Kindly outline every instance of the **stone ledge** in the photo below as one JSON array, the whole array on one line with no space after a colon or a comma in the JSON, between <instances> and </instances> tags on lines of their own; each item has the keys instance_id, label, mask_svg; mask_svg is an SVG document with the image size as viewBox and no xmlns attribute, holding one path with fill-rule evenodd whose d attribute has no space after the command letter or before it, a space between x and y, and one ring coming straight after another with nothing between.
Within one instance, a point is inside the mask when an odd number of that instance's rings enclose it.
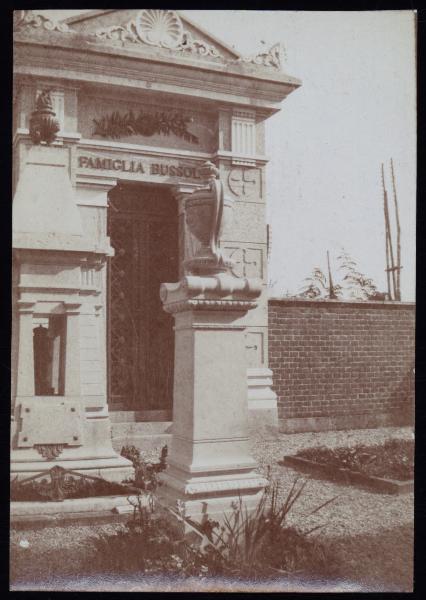
<instances>
[{"instance_id":1,"label":"stone ledge","mask_svg":"<svg viewBox=\"0 0 426 600\"><path fill-rule=\"evenodd\" d=\"M65 520L91 520L94 518L100 518L113 520L122 515L128 515L133 512L133 508L127 499L131 494L125 495L81 498L75 499L67 499L61 502L50 501L42 502L11 502L10 509L10 520L12 526L22 523L28 524L33 522L57 524L61 523Z\"/></svg>"},{"instance_id":2,"label":"stone ledge","mask_svg":"<svg viewBox=\"0 0 426 600\"><path fill-rule=\"evenodd\" d=\"M369 308L402 309L415 309L416 302L390 301L354 300L336 299L338 300L322 299L288 298L281 298L270 296L267 303L272 306L304 307L327 308L343 307L348 308Z\"/></svg>"},{"instance_id":3,"label":"stone ledge","mask_svg":"<svg viewBox=\"0 0 426 600\"><path fill-rule=\"evenodd\" d=\"M407 411L402 413L375 413L353 414L330 416L311 416L301 417L279 418L279 431L282 433L297 433L327 431L334 430L357 429L372 429L380 427L405 426L409 426L413 425L414 420L411 409L407 409Z\"/></svg>"}]
</instances>

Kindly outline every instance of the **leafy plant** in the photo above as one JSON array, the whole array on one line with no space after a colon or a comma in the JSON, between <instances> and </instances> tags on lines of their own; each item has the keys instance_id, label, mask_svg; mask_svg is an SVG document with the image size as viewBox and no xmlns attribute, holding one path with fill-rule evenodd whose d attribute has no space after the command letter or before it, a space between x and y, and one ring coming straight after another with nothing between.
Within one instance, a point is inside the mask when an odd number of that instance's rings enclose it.
<instances>
[{"instance_id":1,"label":"leafy plant","mask_svg":"<svg viewBox=\"0 0 426 600\"><path fill-rule=\"evenodd\" d=\"M306 529L288 525L287 518L292 508L303 492L307 481L300 482L296 478L284 502L280 503L279 485L275 482L264 493L254 512L249 512L240 497L234 504L231 516L223 515L223 525L216 522L207 521L201 527L182 514L178 515L185 523L198 532L202 539L200 547L195 550L199 558L208 558L208 568L214 574L228 575L239 578L260 579L267 577L274 577L299 573L308 568L321 571L327 570L326 552L317 541L308 540L308 536L322 526ZM334 501L336 497L325 502L309 513L307 517Z\"/></svg>"},{"instance_id":2,"label":"leafy plant","mask_svg":"<svg viewBox=\"0 0 426 600\"><path fill-rule=\"evenodd\" d=\"M162 448L158 463L147 462L142 458L140 450L133 445L122 446L121 455L131 461L135 470L134 484L141 489L146 491L155 492L160 482L159 481L157 475L160 472L166 469L166 462L168 451L167 444Z\"/></svg>"},{"instance_id":3,"label":"leafy plant","mask_svg":"<svg viewBox=\"0 0 426 600\"><path fill-rule=\"evenodd\" d=\"M339 283L332 286L332 294L330 292L329 280L320 267L314 267L311 275L304 280L307 284L300 294L300 296L307 298L323 298L330 299L332 295L337 298L342 295L342 287Z\"/></svg>"},{"instance_id":4,"label":"leafy plant","mask_svg":"<svg viewBox=\"0 0 426 600\"><path fill-rule=\"evenodd\" d=\"M200 525L185 514L183 503L178 503L176 509L166 507L166 513L162 510L159 515L148 505L142 501L134 502L135 511L132 519L114 534L103 534L94 540L98 569L111 572L134 570L181 576L223 576L256 580L280 577L303 573L313 575L331 572L335 564L330 548L321 543L316 536L310 535L323 526L308 527L287 524L288 515L304 491L306 483L296 479L284 501L280 501L280 487L275 483L265 491L255 511L249 512L240 497L233 505L231 516L224 515L220 523L207 519ZM308 514L307 518L335 500L334 498L326 501ZM168 513L174 516L166 518L162 515Z\"/></svg>"},{"instance_id":5,"label":"leafy plant","mask_svg":"<svg viewBox=\"0 0 426 600\"><path fill-rule=\"evenodd\" d=\"M339 283L334 283L332 276L330 265L328 265L328 276L319 266L315 266L310 276L304 279L305 284L298 295L303 298L316 299L314 298L330 299L349 298L359 300L386 300L386 294L378 291L377 287L373 280L362 273L359 269L356 262L343 248L341 254L337 257L338 265L337 270L341 276Z\"/></svg>"},{"instance_id":6,"label":"leafy plant","mask_svg":"<svg viewBox=\"0 0 426 600\"><path fill-rule=\"evenodd\" d=\"M372 279L361 273L357 268L356 262L346 251L342 250L342 254L337 257L340 262L339 270L344 272L343 281L348 284L348 290L350 297L355 299L368 300L376 297L378 292L377 288Z\"/></svg>"},{"instance_id":7,"label":"leafy plant","mask_svg":"<svg viewBox=\"0 0 426 600\"><path fill-rule=\"evenodd\" d=\"M332 448L324 447L304 449L298 452L297 456L339 468L346 468L373 476L394 478L402 480L411 479L414 475L414 444L412 440L392 439L381 445L358 445L350 447L344 447Z\"/></svg>"}]
</instances>

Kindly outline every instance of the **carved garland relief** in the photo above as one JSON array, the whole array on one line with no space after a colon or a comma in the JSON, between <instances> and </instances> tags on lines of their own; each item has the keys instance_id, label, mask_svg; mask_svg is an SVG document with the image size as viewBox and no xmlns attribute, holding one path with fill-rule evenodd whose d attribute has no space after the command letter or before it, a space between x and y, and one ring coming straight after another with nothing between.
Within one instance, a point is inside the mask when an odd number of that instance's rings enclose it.
<instances>
[{"instance_id":1,"label":"carved garland relief","mask_svg":"<svg viewBox=\"0 0 426 600\"><path fill-rule=\"evenodd\" d=\"M159 112L151 113L140 110L137 115L131 110L126 113L113 112L104 116L99 119L93 119L94 126L93 135L98 135L104 138L110 138L114 139L127 136L140 135L150 137L157 133L168 135L172 134L187 141L195 144L199 143L198 137L188 131L188 124L194 120L190 117L184 116L177 112Z\"/></svg>"}]
</instances>

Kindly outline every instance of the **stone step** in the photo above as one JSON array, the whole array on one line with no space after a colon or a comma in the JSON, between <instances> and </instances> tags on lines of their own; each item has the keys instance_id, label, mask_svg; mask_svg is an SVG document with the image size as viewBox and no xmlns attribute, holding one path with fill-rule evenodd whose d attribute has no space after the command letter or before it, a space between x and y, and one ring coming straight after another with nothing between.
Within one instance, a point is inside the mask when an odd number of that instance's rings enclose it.
<instances>
[{"instance_id":1,"label":"stone step","mask_svg":"<svg viewBox=\"0 0 426 600\"><path fill-rule=\"evenodd\" d=\"M127 445L131 445L135 446L143 452L151 452L155 451L159 458L162 449L166 444L170 449L172 434L142 435L134 434L132 435L113 437L112 442L113 447L119 454L123 446Z\"/></svg>"},{"instance_id":2,"label":"stone step","mask_svg":"<svg viewBox=\"0 0 426 600\"><path fill-rule=\"evenodd\" d=\"M126 437L136 435L142 436L145 435L152 435L171 434L172 421L159 421L155 422L112 422L112 434L113 438L120 437Z\"/></svg>"},{"instance_id":3,"label":"stone step","mask_svg":"<svg viewBox=\"0 0 426 600\"><path fill-rule=\"evenodd\" d=\"M171 420L171 411L169 410L136 411L124 410L110 410L109 413L110 419L112 423L135 422L154 422L161 421L165 422Z\"/></svg>"}]
</instances>

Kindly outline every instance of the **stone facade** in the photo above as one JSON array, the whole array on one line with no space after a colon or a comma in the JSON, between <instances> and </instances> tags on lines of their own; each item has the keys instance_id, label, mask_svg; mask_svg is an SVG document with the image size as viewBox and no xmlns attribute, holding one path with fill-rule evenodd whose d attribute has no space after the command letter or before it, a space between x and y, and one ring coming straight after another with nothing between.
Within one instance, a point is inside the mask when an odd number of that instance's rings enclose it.
<instances>
[{"instance_id":1,"label":"stone facade","mask_svg":"<svg viewBox=\"0 0 426 600\"><path fill-rule=\"evenodd\" d=\"M61 464L119 477L130 466L111 449L109 410L133 411L151 418L155 411L171 410L164 378L176 379L176 355L166 370L160 358L170 344L146 333L149 322L172 333L172 319L161 307L159 289L172 272L175 282L185 276L185 266L199 250L198 242L188 229L186 200L205 184L199 170L206 161L213 161L218 169L225 199L234 205L234 220L225 223L216 244L232 264L230 276L239 280L260 279L259 298L251 310L237 311L234 322L243 354L238 363L245 372L245 401L256 422L276 423L277 407L268 360L266 189L263 121L280 109L281 101L301 84L298 80L282 73L279 46L259 56L244 58L199 28L174 10L97 10L59 24L28 11L15 11L14 114L14 230L13 413L12 459L14 472L35 472L51 466L52 455ZM172 236L160 229L166 217L175 229ZM177 249L159 252L175 234Z\"/></svg>"}]
</instances>

